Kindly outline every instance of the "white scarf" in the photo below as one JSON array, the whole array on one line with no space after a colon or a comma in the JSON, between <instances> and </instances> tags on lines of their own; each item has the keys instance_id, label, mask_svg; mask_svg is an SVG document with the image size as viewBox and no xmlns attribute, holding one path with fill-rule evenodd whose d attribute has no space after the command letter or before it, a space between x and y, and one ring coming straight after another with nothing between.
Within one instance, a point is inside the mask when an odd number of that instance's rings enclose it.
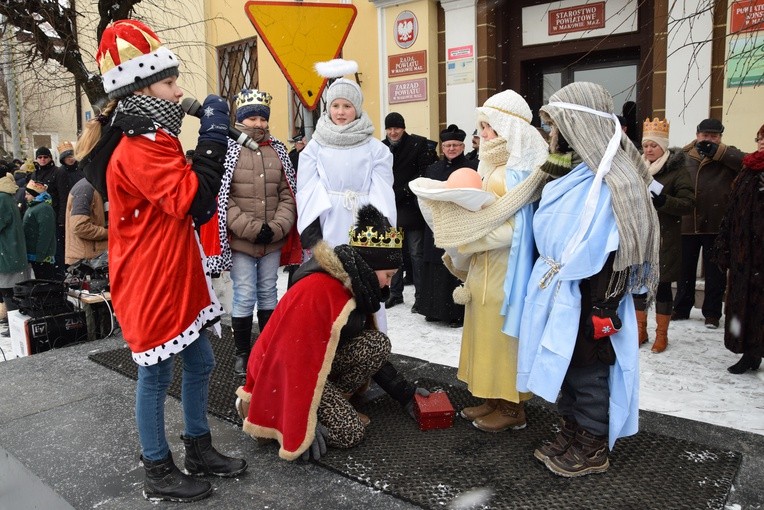
<instances>
[{"instance_id":1,"label":"white scarf","mask_svg":"<svg viewBox=\"0 0 764 510\"><path fill-rule=\"evenodd\" d=\"M330 120L329 113L325 112L319 119L313 137L321 145L340 149L356 147L366 142L374 133L374 127L368 115L364 111L359 118L345 125L336 125Z\"/></svg>"}]
</instances>

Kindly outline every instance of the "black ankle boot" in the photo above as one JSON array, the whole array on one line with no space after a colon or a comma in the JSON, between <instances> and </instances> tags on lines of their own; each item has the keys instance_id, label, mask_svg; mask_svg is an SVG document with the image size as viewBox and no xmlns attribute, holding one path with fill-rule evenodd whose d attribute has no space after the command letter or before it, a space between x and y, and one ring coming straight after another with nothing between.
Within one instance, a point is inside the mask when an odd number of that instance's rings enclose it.
<instances>
[{"instance_id":1,"label":"black ankle boot","mask_svg":"<svg viewBox=\"0 0 764 510\"><path fill-rule=\"evenodd\" d=\"M257 313L258 323L260 334L264 331L265 327L271 316L274 310L258 310Z\"/></svg>"},{"instance_id":2,"label":"black ankle boot","mask_svg":"<svg viewBox=\"0 0 764 510\"><path fill-rule=\"evenodd\" d=\"M149 501L168 501L189 502L201 500L209 496L213 490L210 483L204 480L199 480L185 474L178 469L174 463L170 452L165 459L158 461L151 461L143 459L145 474L143 495Z\"/></svg>"},{"instance_id":3,"label":"black ankle boot","mask_svg":"<svg viewBox=\"0 0 764 510\"><path fill-rule=\"evenodd\" d=\"M727 369L730 373L735 374L741 374L745 373L749 369L754 371L759 369L761 362L761 356L757 357L747 353L744 353L740 360L735 364L731 366Z\"/></svg>"},{"instance_id":4,"label":"black ankle boot","mask_svg":"<svg viewBox=\"0 0 764 510\"><path fill-rule=\"evenodd\" d=\"M246 372L248 359L251 348L251 336L253 320L253 315L245 317L232 317L232 327L235 345L234 358L234 375L239 376L245 376Z\"/></svg>"},{"instance_id":5,"label":"black ankle boot","mask_svg":"<svg viewBox=\"0 0 764 510\"><path fill-rule=\"evenodd\" d=\"M247 464L245 460L228 457L219 453L211 444L211 434L209 433L197 438L190 438L181 436L185 446L186 455L184 465L187 472L194 475L214 475L224 477L233 477L238 475L247 469Z\"/></svg>"}]
</instances>

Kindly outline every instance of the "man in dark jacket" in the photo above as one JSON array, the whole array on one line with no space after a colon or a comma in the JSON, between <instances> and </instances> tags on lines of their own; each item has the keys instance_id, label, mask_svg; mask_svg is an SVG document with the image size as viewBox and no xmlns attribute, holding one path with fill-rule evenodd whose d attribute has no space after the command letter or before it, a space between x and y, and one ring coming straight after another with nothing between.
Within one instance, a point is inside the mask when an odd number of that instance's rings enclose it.
<instances>
[{"instance_id":1,"label":"man in dark jacket","mask_svg":"<svg viewBox=\"0 0 764 510\"><path fill-rule=\"evenodd\" d=\"M713 262L713 244L718 233L721 221L728 205L732 182L740 171L745 154L736 148L722 143L724 127L720 121L715 119L705 119L697 127L696 139L683 148L686 158L686 166L695 188L695 207L692 213L684 216L682 220L682 272L671 320L687 320L694 302L698 259L702 247L705 276L704 301L702 307L706 327L716 329L719 324L726 281L725 273Z\"/></svg>"},{"instance_id":2,"label":"man in dark jacket","mask_svg":"<svg viewBox=\"0 0 764 510\"><path fill-rule=\"evenodd\" d=\"M65 251L66 237L65 232L67 203L70 192L75 184L84 177L83 171L78 168L78 163L74 156L74 148L71 142L65 141L57 146L59 154L59 161L62 165L56 170L55 177L55 181L56 193L58 197L58 203L56 206L56 216L57 220L56 231L56 260L55 265L57 278L64 279L66 269L65 258Z\"/></svg>"},{"instance_id":3,"label":"man in dark jacket","mask_svg":"<svg viewBox=\"0 0 764 510\"><path fill-rule=\"evenodd\" d=\"M409 182L423 175L424 170L434 161L428 152L426 137L406 133L404 117L396 112L392 112L385 117L386 138L382 142L390 148L393 155L394 190L397 213L397 226L403 228L406 247L410 256L415 290L415 302L412 308L412 313L416 313L421 283L420 276L422 261L422 244L425 223L418 205L417 198L409 188ZM393 278L390 288L390 297L385 303L386 309L403 303L403 290L404 284L401 270Z\"/></svg>"}]
</instances>

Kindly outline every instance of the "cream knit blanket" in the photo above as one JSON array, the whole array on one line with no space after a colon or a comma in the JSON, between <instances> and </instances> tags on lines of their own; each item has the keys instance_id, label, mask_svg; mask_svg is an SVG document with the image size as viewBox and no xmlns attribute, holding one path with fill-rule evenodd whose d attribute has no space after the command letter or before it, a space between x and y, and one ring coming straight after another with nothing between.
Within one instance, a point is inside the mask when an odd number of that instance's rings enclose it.
<instances>
[{"instance_id":1,"label":"cream knit blanket","mask_svg":"<svg viewBox=\"0 0 764 510\"><path fill-rule=\"evenodd\" d=\"M539 199L544 185L548 182L550 176L537 168L526 179L499 198L492 204L478 211L471 211L451 202L439 201L420 198L424 206L428 207L432 214L434 239L436 246L443 248L453 248L483 238L513 216L525 205Z\"/></svg>"}]
</instances>

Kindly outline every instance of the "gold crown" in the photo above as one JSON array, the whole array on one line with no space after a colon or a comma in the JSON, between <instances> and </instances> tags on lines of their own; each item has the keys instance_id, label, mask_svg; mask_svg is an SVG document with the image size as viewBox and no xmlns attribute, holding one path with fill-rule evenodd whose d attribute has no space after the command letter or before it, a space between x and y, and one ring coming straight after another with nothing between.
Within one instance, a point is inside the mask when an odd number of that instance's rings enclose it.
<instances>
[{"instance_id":1,"label":"gold crown","mask_svg":"<svg viewBox=\"0 0 764 510\"><path fill-rule=\"evenodd\" d=\"M271 94L255 89L243 89L236 97L236 110L244 106L253 105L261 105L269 108L272 98Z\"/></svg>"},{"instance_id":2,"label":"gold crown","mask_svg":"<svg viewBox=\"0 0 764 510\"><path fill-rule=\"evenodd\" d=\"M354 247L375 248L382 248L401 249L403 240L403 230L392 226L381 234L379 234L376 228L372 226L367 226L362 230L358 230L351 228L349 232L350 240L349 244Z\"/></svg>"},{"instance_id":3,"label":"gold crown","mask_svg":"<svg viewBox=\"0 0 764 510\"><path fill-rule=\"evenodd\" d=\"M662 120L658 118L651 119L647 117L643 124L643 137L654 136L664 138L669 138L669 122L666 120Z\"/></svg>"}]
</instances>

